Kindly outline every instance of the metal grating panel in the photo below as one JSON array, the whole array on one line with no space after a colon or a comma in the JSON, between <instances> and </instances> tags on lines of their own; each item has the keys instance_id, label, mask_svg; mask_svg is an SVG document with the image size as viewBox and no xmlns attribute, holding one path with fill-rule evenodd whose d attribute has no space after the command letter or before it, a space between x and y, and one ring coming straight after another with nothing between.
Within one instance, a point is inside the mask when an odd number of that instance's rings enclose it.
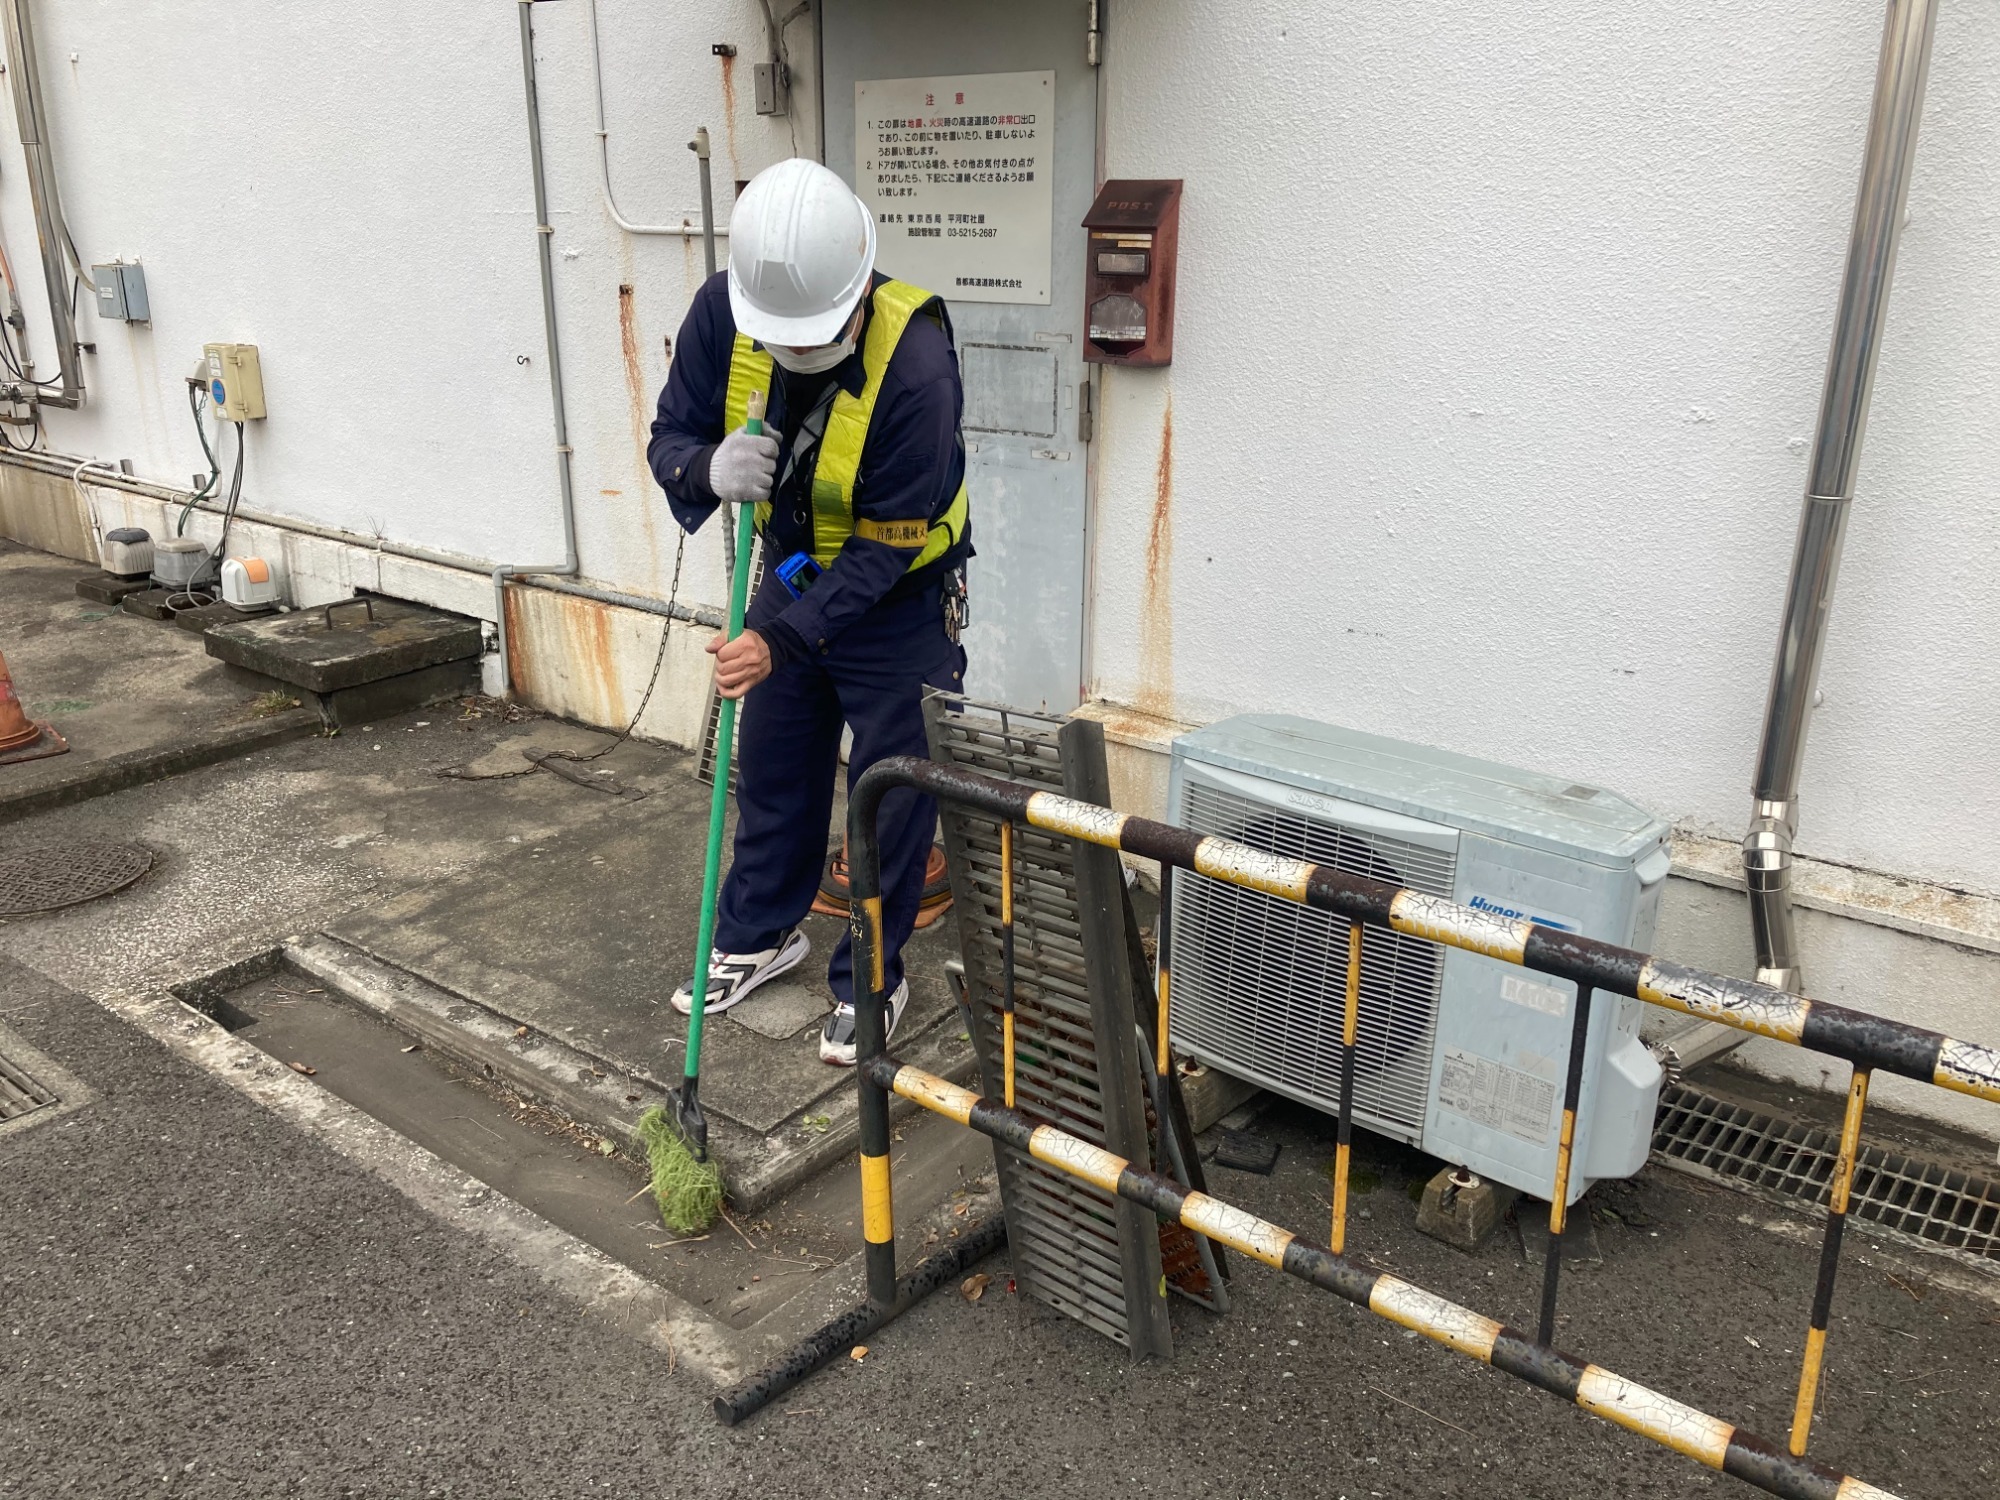
<instances>
[{"instance_id":1,"label":"metal grating panel","mask_svg":"<svg viewBox=\"0 0 2000 1500\"><path fill-rule=\"evenodd\" d=\"M1173 1037L1196 1056L1327 1111L1337 1110L1347 959L1347 923L1328 914L1201 876L1183 875L1174 884ZM1422 940L1371 928L1364 942L1355 1083L1355 1118L1364 1125L1412 1142L1422 1135L1443 963L1442 949ZM1455 855L1250 799L1196 780L1189 782L1182 821L1194 831L1228 836L1259 848L1442 896L1452 895Z\"/></svg>"},{"instance_id":2,"label":"metal grating panel","mask_svg":"<svg viewBox=\"0 0 2000 1500\"><path fill-rule=\"evenodd\" d=\"M1838 1151L1838 1135L1810 1126L1765 1115L1680 1084L1668 1084L1656 1117L1653 1152L1699 1173L1769 1191L1800 1202L1824 1206ZM1951 1168L1880 1150L1864 1143L1851 1188L1850 1214L1930 1244L2000 1263L2000 1185Z\"/></svg>"},{"instance_id":3,"label":"metal grating panel","mask_svg":"<svg viewBox=\"0 0 2000 1500\"><path fill-rule=\"evenodd\" d=\"M1034 1117L1129 1157L1133 1143L1114 1139L1111 1104L1104 1095L1072 844L1023 826L1016 830L1015 960L1017 1105ZM1125 1346L1134 1345L1126 1291L1132 1247L1121 1242L1118 1201L1112 1195L1005 1148L995 1148L1017 1277L1027 1293ZM999 832L995 822L942 807L976 1044L990 1093L997 1094L1003 1054L999 983L1001 946ZM932 759L1055 790L1067 790L1057 718L934 701L931 714Z\"/></svg>"},{"instance_id":4,"label":"metal grating panel","mask_svg":"<svg viewBox=\"0 0 2000 1500\"><path fill-rule=\"evenodd\" d=\"M59 1102L59 1097L54 1090L41 1083L4 1054L0 1052L0 1122L10 1121Z\"/></svg>"}]
</instances>

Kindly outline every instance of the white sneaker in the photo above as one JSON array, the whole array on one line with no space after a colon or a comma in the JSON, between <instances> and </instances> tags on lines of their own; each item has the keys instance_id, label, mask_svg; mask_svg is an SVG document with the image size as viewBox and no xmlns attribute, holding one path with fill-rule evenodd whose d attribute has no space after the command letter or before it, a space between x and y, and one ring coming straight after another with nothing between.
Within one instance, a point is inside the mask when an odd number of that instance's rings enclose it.
<instances>
[{"instance_id":1,"label":"white sneaker","mask_svg":"<svg viewBox=\"0 0 2000 1500\"><path fill-rule=\"evenodd\" d=\"M795 968L811 950L808 936L795 928L782 934L777 946L757 952L735 955L712 949L705 1014L712 1015L728 1010L765 982ZM673 994L671 1004L676 1012L684 1016L692 1014L693 976Z\"/></svg>"},{"instance_id":2,"label":"white sneaker","mask_svg":"<svg viewBox=\"0 0 2000 1500\"><path fill-rule=\"evenodd\" d=\"M855 1011L851 1004L837 1004L824 1023L819 1044L819 1057L823 1062L841 1066L854 1066L857 1060ZM887 998L886 1039L892 1038L909 999L909 987L905 978Z\"/></svg>"}]
</instances>

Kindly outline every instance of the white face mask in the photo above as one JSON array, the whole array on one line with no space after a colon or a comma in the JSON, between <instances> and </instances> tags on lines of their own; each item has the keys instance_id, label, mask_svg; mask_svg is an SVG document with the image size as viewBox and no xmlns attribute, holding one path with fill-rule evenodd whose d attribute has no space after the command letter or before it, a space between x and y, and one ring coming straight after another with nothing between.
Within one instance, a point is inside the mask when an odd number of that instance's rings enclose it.
<instances>
[{"instance_id":1,"label":"white face mask","mask_svg":"<svg viewBox=\"0 0 2000 1500\"><path fill-rule=\"evenodd\" d=\"M766 345L766 349L775 363L791 373L816 374L832 370L854 353L856 346L856 339L851 335L840 342L809 349L802 353L780 345Z\"/></svg>"}]
</instances>

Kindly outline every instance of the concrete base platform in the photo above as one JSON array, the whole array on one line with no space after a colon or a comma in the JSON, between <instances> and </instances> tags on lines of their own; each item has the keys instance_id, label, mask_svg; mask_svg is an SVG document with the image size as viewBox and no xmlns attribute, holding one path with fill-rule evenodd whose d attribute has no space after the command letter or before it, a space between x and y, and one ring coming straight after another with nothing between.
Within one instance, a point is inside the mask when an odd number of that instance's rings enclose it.
<instances>
[{"instance_id":1,"label":"concrete base platform","mask_svg":"<svg viewBox=\"0 0 2000 1500\"><path fill-rule=\"evenodd\" d=\"M709 797L690 774L581 828L526 846L511 861L457 881L419 888L347 918L289 952L290 959L365 1006L479 1066L619 1136L682 1075L686 1027L668 999L692 968ZM817 1033L831 1000L824 969L844 926L837 918L811 917L805 925L814 947L804 965L708 1023L704 1033L702 1101L711 1122L711 1143L737 1205L749 1211L857 1149L857 1093L852 1072L817 1060ZM957 947L949 917L914 938L906 954L912 997L893 1044L898 1055L946 1077L969 1078L974 1061L942 969Z\"/></svg>"},{"instance_id":2,"label":"concrete base platform","mask_svg":"<svg viewBox=\"0 0 2000 1500\"><path fill-rule=\"evenodd\" d=\"M75 584L75 592L78 597L94 603L117 607L128 596L148 590L151 586L149 577L127 577L99 571L78 579Z\"/></svg>"},{"instance_id":3,"label":"concrete base platform","mask_svg":"<svg viewBox=\"0 0 2000 1500\"><path fill-rule=\"evenodd\" d=\"M254 692L229 682L195 636L135 619L102 602L76 596L77 563L0 542L0 642L24 705L36 720L46 720L69 741L70 754L0 767L0 823L236 756L321 730L320 716L311 707L269 712Z\"/></svg>"}]
</instances>

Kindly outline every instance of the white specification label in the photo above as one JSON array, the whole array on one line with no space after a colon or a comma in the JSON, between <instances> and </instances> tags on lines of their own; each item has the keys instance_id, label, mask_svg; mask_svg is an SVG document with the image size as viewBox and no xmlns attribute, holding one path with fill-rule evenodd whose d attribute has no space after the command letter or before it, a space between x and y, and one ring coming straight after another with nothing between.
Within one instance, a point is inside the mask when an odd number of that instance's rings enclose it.
<instances>
[{"instance_id":1,"label":"white specification label","mask_svg":"<svg viewBox=\"0 0 2000 1500\"><path fill-rule=\"evenodd\" d=\"M1531 1074L1467 1052L1447 1049L1439 1083L1439 1102L1445 1107L1485 1127L1502 1131L1539 1146L1550 1138L1557 1096L1555 1084Z\"/></svg>"},{"instance_id":2,"label":"white specification label","mask_svg":"<svg viewBox=\"0 0 2000 1500\"><path fill-rule=\"evenodd\" d=\"M1501 990L1503 998L1515 1004L1558 1018L1565 1016L1568 1008L1568 994L1556 986L1541 983L1512 974L1502 975Z\"/></svg>"},{"instance_id":3,"label":"white specification label","mask_svg":"<svg viewBox=\"0 0 2000 1500\"><path fill-rule=\"evenodd\" d=\"M1054 72L1024 72L856 82L856 191L877 217L879 269L950 300L1048 305L1051 299Z\"/></svg>"}]
</instances>

